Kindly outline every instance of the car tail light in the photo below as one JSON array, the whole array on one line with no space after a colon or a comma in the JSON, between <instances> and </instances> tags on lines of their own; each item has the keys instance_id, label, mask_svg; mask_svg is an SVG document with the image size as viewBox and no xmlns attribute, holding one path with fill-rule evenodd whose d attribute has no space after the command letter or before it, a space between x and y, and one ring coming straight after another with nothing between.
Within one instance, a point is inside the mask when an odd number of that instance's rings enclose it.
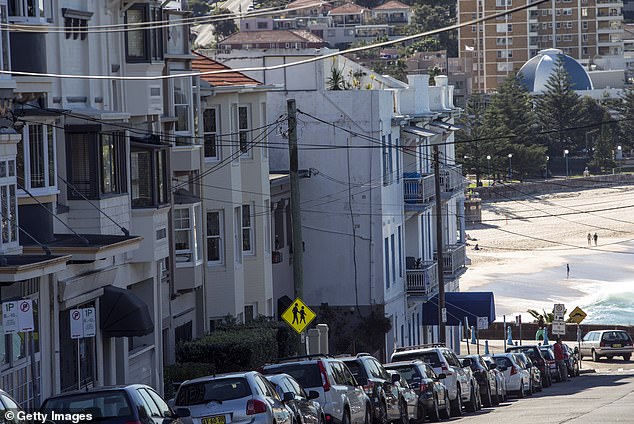
<instances>
[{"instance_id":1,"label":"car tail light","mask_svg":"<svg viewBox=\"0 0 634 424\"><path fill-rule=\"evenodd\" d=\"M446 362L442 362L441 364L441 368L442 372L449 376L450 375L452 375L452 373L451 373L447 363Z\"/></svg>"},{"instance_id":2,"label":"car tail light","mask_svg":"<svg viewBox=\"0 0 634 424\"><path fill-rule=\"evenodd\" d=\"M510 373L511 376L517 374L518 370L517 372L517 367L513 365L511 368Z\"/></svg>"},{"instance_id":3,"label":"car tail light","mask_svg":"<svg viewBox=\"0 0 634 424\"><path fill-rule=\"evenodd\" d=\"M329 381L328 378L327 372L324 364L322 361L318 361L318 364L320 372L322 379L322 385L324 392L325 392L329 391L331 386Z\"/></svg>"},{"instance_id":4,"label":"car tail light","mask_svg":"<svg viewBox=\"0 0 634 424\"><path fill-rule=\"evenodd\" d=\"M427 392L428 388L428 385L425 383L421 382L421 384L419 386L419 393L422 393L420 394Z\"/></svg>"},{"instance_id":5,"label":"car tail light","mask_svg":"<svg viewBox=\"0 0 634 424\"><path fill-rule=\"evenodd\" d=\"M330 414L326 414L325 417L327 423L332 423L333 421L332 416Z\"/></svg>"},{"instance_id":6,"label":"car tail light","mask_svg":"<svg viewBox=\"0 0 634 424\"><path fill-rule=\"evenodd\" d=\"M363 386L363 389L366 394L371 395L373 392L374 388L374 384L372 381L368 381L366 385Z\"/></svg>"},{"instance_id":7,"label":"car tail light","mask_svg":"<svg viewBox=\"0 0 634 424\"><path fill-rule=\"evenodd\" d=\"M263 413L265 413L267 409L265 403L259 400L255 399L252 399L247 402L246 414L249 415L253 415Z\"/></svg>"},{"instance_id":8,"label":"car tail light","mask_svg":"<svg viewBox=\"0 0 634 424\"><path fill-rule=\"evenodd\" d=\"M601 341L599 345L601 347L605 347L605 341Z\"/></svg>"}]
</instances>

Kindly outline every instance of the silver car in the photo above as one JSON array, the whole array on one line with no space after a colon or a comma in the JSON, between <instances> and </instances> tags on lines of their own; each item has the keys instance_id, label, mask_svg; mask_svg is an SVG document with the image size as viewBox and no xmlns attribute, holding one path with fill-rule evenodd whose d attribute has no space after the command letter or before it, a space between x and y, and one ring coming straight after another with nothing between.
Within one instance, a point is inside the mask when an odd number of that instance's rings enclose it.
<instances>
[{"instance_id":1,"label":"silver car","mask_svg":"<svg viewBox=\"0 0 634 424\"><path fill-rule=\"evenodd\" d=\"M615 356L621 356L625 361L629 361L634 350L634 346L631 338L628 333L622 330L600 330L598 331L591 331L584 336L581 342L580 353L581 358L591 356L593 361L598 361L602 357L606 357L610 360Z\"/></svg>"},{"instance_id":2,"label":"silver car","mask_svg":"<svg viewBox=\"0 0 634 424\"><path fill-rule=\"evenodd\" d=\"M271 424L292 424L292 414L277 393L273 385L257 371L203 377L187 381L181 384L175 396L174 407L179 413L183 407L188 410L193 424L211 424L248 423Z\"/></svg>"}]
</instances>

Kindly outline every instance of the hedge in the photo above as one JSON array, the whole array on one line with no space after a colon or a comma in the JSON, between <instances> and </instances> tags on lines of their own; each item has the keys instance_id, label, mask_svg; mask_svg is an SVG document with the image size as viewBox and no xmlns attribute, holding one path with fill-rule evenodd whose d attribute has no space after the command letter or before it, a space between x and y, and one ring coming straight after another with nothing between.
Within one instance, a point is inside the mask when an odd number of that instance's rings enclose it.
<instances>
[{"instance_id":1,"label":"hedge","mask_svg":"<svg viewBox=\"0 0 634 424\"><path fill-rule=\"evenodd\" d=\"M174 397L175 393L174 383L180 383L187 380L208 375L213 375L215 372L215 366L210 363L193 363L189 362L165 366L164 369L164 397L167 399Z\"/></svg>"}]
</instances>

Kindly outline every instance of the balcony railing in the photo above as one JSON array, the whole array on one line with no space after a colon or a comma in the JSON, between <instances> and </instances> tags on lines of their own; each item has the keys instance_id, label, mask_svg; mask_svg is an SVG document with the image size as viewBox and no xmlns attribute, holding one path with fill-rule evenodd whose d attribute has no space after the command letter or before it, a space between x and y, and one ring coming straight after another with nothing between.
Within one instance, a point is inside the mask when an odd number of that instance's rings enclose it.
<instances>
[{"instance_id":1,"label":"balcony railing","mask_svg":"<svg viewBox=\"0 0 634 424\"><path fill-rule=\"evenodd\" d=\"M404 194L404 199L406 204L418 204L425 203L431 200L435 196L434 175L426 175L424 176L409 178L403 178Z\"/></svg>"},{"instance_id":2,"label":"balcony railing","mask_svg":"<svg viewBox=\"0 0 634 424\"><path fill-rule=\"evenodd\" d=\"M438 289L438 277L437 264L434 262L423 262L420 266L422 268L412 269L406 269L407 293L411 295L423 296L429 298L437 293Z\"/></svg>"},{"instance_id":3,"label":"balcony railing","mask_svg":"<svg viewBox=\"0 0 634 424\"><path fill-rule=\"evenodd\" d=\"M466 247L464 243L448 245L443 249L443 271L444 275L455 275L465 268L466 258ZM434 257L436 260L437 256L435 251Z\"/></svg>"},{"instance_id":4,"label":"balcony railing","mask_svg":"<svg viewBox=\"0 0 634 424\"><path fill-rule=\"evenodd\" d=\"M453 192L458 190L462 190L464 185L464 181L462 173L462 165L445 165L440 171L440 180L441 190L445 192Z\"/></svg>"}]
</instances>

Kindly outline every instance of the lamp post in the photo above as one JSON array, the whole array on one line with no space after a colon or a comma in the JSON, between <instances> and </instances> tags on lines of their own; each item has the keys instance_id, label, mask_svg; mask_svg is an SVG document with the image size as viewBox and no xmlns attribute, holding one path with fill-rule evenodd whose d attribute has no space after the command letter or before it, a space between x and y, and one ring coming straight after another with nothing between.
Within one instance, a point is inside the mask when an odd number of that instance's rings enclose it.
<instances>
[{"instance_id":1,"label":"lamp post","mask_svg":"<svg viewBox=\"0 0 634 424\"><path fill-rule=\"evenodd\" d=\"M548 180L548 165L549 157L547 154L546 159L546 180Z\"/></svg>"},{"instance_id":2,"label":"lamp post","mask_svg":"<svg viewBox=\"0 0 634 424\"><path fill-rule=\"evenodd\" d=\"M491 156L489 155L487 155L488 167L489 185L490 187L491 183L491 178L492 180L491 171Z\"/></svg>"},{"instance_id":3,"label":"lamp post","mask_svg":"<svg viewBox=\"0 0 634 424\"><path fill-rule=\"evenodd\" d=\"M568 158L569 150L565 149L564 152L565 161L566 169L566 179L567 179L569 175Z\"/></svg>"},{"instance_id":4,"label":"lamp post","mask_svg":"<svg viewBox=\"0 0 634 424\"><path fill-rule=\"evenodd\" d=\"M617 153L616 158L617 160L621 160L623 158L622 153L622 146L618 145L617 148Z\"/></svg>"},{"instance_id":5,"label":"lamp post","mask_svg":"<svg viewBox=\"0 0 634 424\"><path fill-rule=\"evenodd\" d=\"M512 181L512 158L513 154L511 153L508 154L509 162L509 173L508 177L509 181Z\"/></svg>"}]
</instances>

